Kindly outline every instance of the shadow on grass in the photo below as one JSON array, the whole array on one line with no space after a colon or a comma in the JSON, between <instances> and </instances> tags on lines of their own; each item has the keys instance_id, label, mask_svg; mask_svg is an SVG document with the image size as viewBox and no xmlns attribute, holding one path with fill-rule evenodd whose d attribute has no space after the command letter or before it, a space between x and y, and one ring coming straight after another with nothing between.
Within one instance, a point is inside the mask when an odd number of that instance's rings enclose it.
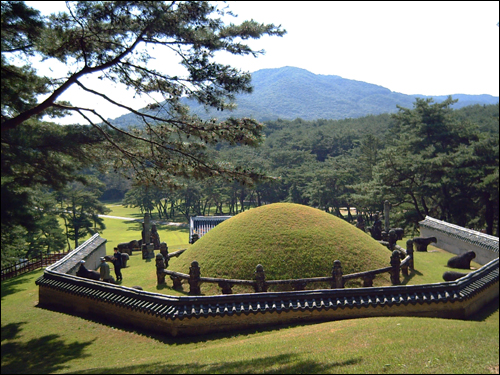
<instances>
[{"instance_id":1,"label":"shadow on grass","mask_svg":"<svg viewBox=\"0 0 500 375\"><path fill-rule=\"evenodd\" d=\"M180 293L187 296L189 295L189 291L184 289L183 287L179 288L174 288L166 284L162 284L160 285L156 285L156 290L164 294L169 295L173 295L168 293L170 291Z\"/></svg>"},{"instance_id":2,"label":"shadow on grass","mask_svg":"<svg viewBox=\"0 0 500 375\"><path fill-rule=\"evenodd\" d=\"M299 354L282 354L278 355L258 358L248 360L232 361L232 358L228 358L227 362L218 362L211 364L187 363L179 365L170 365L163 363L156 363L133 366L127 366L120 368L97 368L76 372L74 374L97 374L158 373L162 374L173 373L198 374L219 373L226 373L230 374L243 373L269 373L292 374L304 374L325 373L330 371L334 368L355 365L361 362L362 358L355 358L340 362L335 362L323 363L307 359L301 359ZM337 372L343 372L339 368Z\"/></svg>"},{"instance_id":3,"label":"shadow on grass","mask_svg":"<svg viewBox=\"0 0 500 375\"><path fill-rule=\"evenodd\" d=\"M499 299L497 296L497 298L490 302L486 305L478 312L469 318L469 320L478 321L484 321L494 314L494 313L498 311L499 307Z\"/></svg>"},{"instance_id":4,"label":"shadow on grass","mask_svg":"<svg viewBox=\"0 0 500 375\"><path fill-rule=\"evenodd\" d=\"M404 277L401 282L402 285L405 285L416 275L422 276L423 274L417 270L414 270L410 271L408 276L404 276Z\"/></svg>"},{"instance_id":5,"label":"shadow on grass","mask_svg":"<svg viewBox=\"0 0 500 375\"><path fill-rule=\"evenodd\" d=\"M1 341L8 340L12 340L18 338L18 333L20 332L22 324L23 325L27 323L25 322L21 322L17 323L11 323L1 327Z\"/></svg>"},{"instance_id":6,"label":"shadow on grass","mask_svg":"<svg viewBox=\"0 0 500 375\"><path fill-rule=\"evenodd\" d=\"M21 325L26 323L24 322L5 325L1 329L2 334L1 357L1 374L28 373L50 373L65 369L64 363L76 358L84 358L90 356L83 353L84 349L92 343L92 341L84 342L65 343L58 335L48 335L25 342L21 342L11 341L17 339L21 329Z\"/></svg>"},{"instance_id":7,"label":"shadow on grass","mask_svg":"<svg viewBox=\"0 0 500 375\"><path fill-rule=\"evenodd\" d=\"M19 288L20 285L25 284L31 282L32 272L36 272L37 270L31 271L26 273L1 282L1 300L3 301L4 297L6 297L12 294L19 292L23 290Z\"/></svg>"},{"instance_id":8,"label":"shadow on grass","mask_svg":"<svg viewBox=\"0 0 500 375\"><path fill-rule=\"evenodd\" d=\"M46 310L69 315L91 322L103 325L107 327L121 330L126 332L133 333L149 338L168 345L178 345L215 341L225 338L245 337L245 336L257 334L265 332L273 332L295 327L301 327L320 323L323 321L303 322L277 324L266 326L262 326L255 328L240 329L233 331L223 331L215 333L209 333L196 336L181 336L173 337L161 332L156 333L142 328L132 326L128 324L109 320L109 317L99 317L87 315L83 313L73 311L72 309L54 308L47 306L36 305L36 308L40 308Z\"/></svg>"}]
</instances>

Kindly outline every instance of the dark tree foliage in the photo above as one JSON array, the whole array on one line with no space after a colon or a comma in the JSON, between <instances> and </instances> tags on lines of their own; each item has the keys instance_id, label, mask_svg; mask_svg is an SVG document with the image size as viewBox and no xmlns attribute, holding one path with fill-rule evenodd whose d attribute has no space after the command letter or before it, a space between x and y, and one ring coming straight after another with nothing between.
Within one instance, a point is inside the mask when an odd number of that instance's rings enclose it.
<instances>
[{"instance_id":1,"label":"dark tree foliage","mask_svg":"<svg viewBox=\"0 0 500 375\"><path fill-rule=\"evenodd\" d=\"M368 183L357 186L358 194L368 197L388 199L400 212L407 221L415 224L427 215L459 225L477 228L486 227L488 233L493 235L493 228L498 226L498 216L491 211L498 206L498 138L494 139L490 134L479 132L477 126L467 121L459 121L450 106L454 101L450 98L443 103L435 103L429 99L417 99L413 109L401 108L399 113L394 115L395 124L392 130L396 135L386 148L380 152L379 162L373 170L374 179Z\"/></svg>"},{"instance_id":2,"label":"dark tree foliage","mask_svg":"<svg viewBox=\"0 0 500 375\"><path fill-rule=\"evenodd\" d=\"M251 49L244 41L251 38L257 39L264 35L283 35L284 31L271 24L260 24L254 21L245 21L240 24L224 24L222 16L230 13L211 3L200 1L172 2L146 1L117 1L95 2L77 1L67 2L68 12L51 15L46 22L35 12L17 2L7 2L2 8L2 29L12 30L18 24L25 25L26 19L36 21L34 33L25 32L22 39L27 42L21 47L15 48L19 43L12 39L5 49L2 44L2 71L16 68L15 57L20 58L19 52L42 56L48 63L52 58L68 64L69 74L62 78L50 80L44 77L32 77L40 80L40 90L25 88L33 96L19 104L2 98L2 132L15 128L28 119L49 113L56 114L75 112L81 114L111 146L106 156L115 158L115 169L134 168L134 177L145 183L155 183L161 178L162 184L176 187L176 177L202 177L221 175L250 182L261 176L245 169L236 171L229 165L218 164L205 153L206 147L220 141L257 146L261 141L262 125L251 119L204 120L189 114L188 109L180 104L180 97L190 97L209 107L223 110L231 108L230 100L238 93L251 92L250 75L214 61L214 53L224 51L238 55L256 56L262 52ZM76 97L73 104L57 102L58 97L73 84L101 99L138 115L142 123L142 130L124 130L116 127L100 113L98 108L85 108L79 105ZM111 97L102 89L107 82L120 83L131 89L138 96L161 94L163 102L152 101L147 108L156 112L141 113ZM166 68L159 70L147 65L154 57L150 54L152 46L157 51L172 52L178 56L187 73L183 76L171 75ZM100 87L89 87L81 78L95 75L104 82ZM26 18L18 19L12 15L15 8L21 6L25 9ZM34 98L40 91L51 94L39 103ZM101 122L94 122L90 114L97 116ZM18 54L10 58L4 57L15 52ZM9 83L2 80L2 88Z\"/></svg>"},{"instance_id":3,"label":"dark tree foliage","mask_svg":"<svg viewBox=\"0 0 500 375\"><path fill-rule=\"evenodd\" d=\"M105 173L104 167L114 167L115 171L146 185L154 183L169 187L179 187L183 178L219 176L249 182L265 177L244 167L234 169L230 163L219 163L206 148L221 141L232 145L243 144L255 146L261 142L262 125L254 120L231 118L223 122L201 120L180 103L180 97L190 97L209 107L225 110L236 93L251 92L250 75L214 61L214 53L224 51L238 55L258 56L264 51L255 51L244 42L250 38L257 39L264 35L282 35L286 32L275 26L245 20L239 24L225 24L222 17L231 13L209 2L197 1L171 2L147 1L67 1L67 12L44 17L21 1L3 1L1 9L1 100L2 180L2 242L16 243L19 255L26 249L25 243L41 220L31 209L37 190L41 187L59 190L72 181L85 181L86 177L76 172L91 165ZM60 101L58 97L72 86L76 86L102 100L137 114L141 120L142 129L119 129L96 108L84 108L75 96L71 103ZM140 97L161 94L162 102L151 101L148 114L139 113L105 92L106 83L122 83ZM182 76L170 74L166 68L156 69L150 66L152 48L172 52L178 56L186 74ZM68 70L55 79L37 74L32 58L41 59L41 63L49 66L55 59L65 64ZM45 116L60 117L77 112L87 120L87 125L62 127L40 121ZM75 218L75 228L72 237L77 241L90 225L86 222L79 226ZM92 88L81 78L97 76L103 83Z\"/></svg>"}]
</instances>

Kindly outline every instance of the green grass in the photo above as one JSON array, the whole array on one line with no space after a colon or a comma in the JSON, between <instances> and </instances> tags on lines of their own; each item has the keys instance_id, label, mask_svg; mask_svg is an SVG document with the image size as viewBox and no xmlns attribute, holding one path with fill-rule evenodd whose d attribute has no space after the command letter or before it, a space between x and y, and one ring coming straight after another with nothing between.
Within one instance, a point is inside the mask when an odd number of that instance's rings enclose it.
<instances>
[{"instance_id":1,"label":"green grass","mask_svg":"<svg viewBox=\"0 0 500 375\"><path fill-rule=\"evenodd\" d=\"M38 307L38 288L34 282L44 271L38 270L1 283L2 342L1 355L1 373L69 373L73 374L111 373L356 373L498 373L499 339L499 322L498 299L468 321L435 318L391 317L345 320L314 324L275 327L270 329L206 335L198 337L173 339L144 332L140 332ZM447 259L452 255L429 246L429 253L415 253L415 272L408 283L441 282ZM154 263L144 261L139 253L134 253L129 262L130 267L123 270L124 285L142 285L146 290L157 291ZM103 236L110 243L119 243L126 234L135 239L139 229L127 229L130 223L114 219L106 219L107 228ZM170 245L182 247L187 241L187 232L173 227L159 233ZM172 294L168 287L160 292Z\"/></svg>"},{"instance_id":2,"label":"green grass","mask_svg":"<svg viewBox=\"0 0 500 375\"><path fill-rule=\"evenodd\" d=\"M488 373L498 365L499 329L498 300L472 319L467 321L431 318L395 317L356 319L222 334L215 334L198 337L173 339L135 331L37 307L38 289L34 282L44 271L39 270L2 282L2 338L1 359L2 373L73 373L77 374L108 373L367 373Z\"/></svg>"},{"instance_id":3,"label":"green grass","mask_svg":"<svg viewBox=\"0 0 500 375\"><path fill-rule=\"evenodd\" d=\"M428 248L428 252L414 252L415 271L408 277L401 279L402 283L409 285L423 284L443 282L442 276L445 271L455 271L463 273L468 273L481 267L481 265L473 261L471 263L471 270L454 269L446 267L448 260L456 255L430 245ZM410 238L406 238L397 242L403 249L406 245L406 240Z\"/></svg>"},{"instance_id":4,"label":"green grass","mask_svg":"<svg viewBox=\"0 0 500 375\"><path fill-rule=\"evenodd\" d=\"M113 247L120 243L141 239L142 224L134 221L105 218L104 221L106 228L100 235L107 240L107 251L110 256L113 252ZM178 249L184 248L188 245L189 239L189 228L179 228L175 226L161 225L157 225L157 229L160 236L161 242L166 242L170 251L174 251ZM139 208L125 207L117 202L105 204L111 211L106 215L126 218L143 219L144 215L140 213ZM92 236L90 235L80 239L80 244ZM71 243L72 247L75 244Z\"/></svg>"}]
</instances>

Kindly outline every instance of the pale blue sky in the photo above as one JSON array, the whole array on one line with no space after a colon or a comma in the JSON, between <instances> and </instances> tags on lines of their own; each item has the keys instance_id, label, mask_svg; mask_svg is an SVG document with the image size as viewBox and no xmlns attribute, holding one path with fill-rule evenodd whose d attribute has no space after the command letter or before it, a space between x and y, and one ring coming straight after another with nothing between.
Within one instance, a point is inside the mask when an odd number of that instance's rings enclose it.
<instances>
[{"instance_id":1,"label":"pale blue sky","mask_svg":"<svg viewBox=\"0 0 500 375\"><path fill-rule=\"evenodd\" d=\"M232 21L236 23L246 19L253 19L259 22L280 25L289 32L283 37L266 37L250 42L253 48L266 50L266 54L255 59L251 57L220 56L221 61L250 72L261 69L293 66L305 69L317 74L332 75L376 84L404 94L442 95L457 94L482 94L499 95L499 6L499 1L418 2L341 2L320 2L228 1L229 8L240 16ZM28 2L29 5L47 12L66 9L63 1ZM124 113L108 108L105 117L113 118ZM144 105L136 100L133 106L139 108ZM71 98L62 98L74 101L75 93L70 91ZM115 94L120 96L124 89L117 89Z\"/></svg>"}]
</instances>

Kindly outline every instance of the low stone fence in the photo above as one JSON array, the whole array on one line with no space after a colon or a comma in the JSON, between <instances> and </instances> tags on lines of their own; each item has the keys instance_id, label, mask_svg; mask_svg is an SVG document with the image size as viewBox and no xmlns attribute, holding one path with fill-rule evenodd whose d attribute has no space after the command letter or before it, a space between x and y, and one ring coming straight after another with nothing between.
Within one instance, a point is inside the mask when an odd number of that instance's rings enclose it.
<instances>
[{"instance_id":1,"label":"low stone fence","mask_svg":"<svg viewBox=\"0 0 500 375\"><path fill-rule=\"evenodd\" d=\"M93 258L103 251L106 240L96 235L60 261L46 268L43 275L35 282L39 288L39 306L80 315L101 321L108 319L114 324L121 324L125 327L166 334L172 336L193 335L278 325L380 316L420 316L467 319L485 305L499 296L499 258L495 259L455 281L421 285L397 285L382 287L340 288L281 292L262 292L243 294L227 294L211 296L170 296L78 277L72 274L80 260ZM342 275L342 284L346 277L362 277L367 275Z\"/></svg>"},{"instance_id":2,"label":"low stone fence","mask_svg":"<svg viewBox=\"0 0 500 375\"><path fill-rule=\"evenodd\" d=\"M135 328L173 336L186 335L197 335L209 333L287 324L380 316L420 316L465 319L480 310L485 304L498 297L499 266L498 258L481 268L456 281L422 285L392 286L375 288L327 289L320 290L207 296L171 296L124 287L59 273L46 269L44 275L38 279L40 305L100 320L110 318L114 324L120 323L129 328Z\"/></svg>"},{"instance_id":3,"label":"low stone fence","mask_svg":"<svg viewBox=\"0 0 500 375\"><path fill-rule=\"evenodd\" d=\"M89 239L68 254L66 256L49 267L51 270L59 273L75 275L79 268L81 260L85 260L85 264L86 268L93 270L97 268L100 263L100 258L106 256L106 249L105 245L107 240L101 237L96 233Z\"/></svg>"},{"instance_id":4,"label":"low stone fence","mask_svg":"<svg viewBox=\"0 0 500 375\"><path fill-rule=\"evenodd\" d=\"M409 270L414 270L413 247L410 239L406 257L401 262L401 252L397 250L393 250L390 261L390 266L384 268L351 274L343 275L341 262L335 259L332 271L332 275L327 277L319 277L295 279L277 280L266 280L264 269L260 264L256 267L254 280L244 280L206 277L202 277L200 266L197 261L193 261L188 274L167 270L162 267L163 263L162 254L157 254L157 277L158 285L165 284L165 275L169 275L173 283L174 289L182 288L183 281L187 282L190 288L189 295L201 295L201 283L208 283L218 284L221 289L222 294L233 294L232 286L239 285L243 285L252 287L256 293L268 291L269 287L281 285L290 286L293 290L297 291L306 289L307 285L318 283L329 283L331 289L340 288L344 288L346 282L350 280L359 279L363 280L363 287L373 287L373 281L377 275L384 273L390 273L392 285L400 285L400 272L405 276L409 276Z\"/></svg>"}]
</instances>

